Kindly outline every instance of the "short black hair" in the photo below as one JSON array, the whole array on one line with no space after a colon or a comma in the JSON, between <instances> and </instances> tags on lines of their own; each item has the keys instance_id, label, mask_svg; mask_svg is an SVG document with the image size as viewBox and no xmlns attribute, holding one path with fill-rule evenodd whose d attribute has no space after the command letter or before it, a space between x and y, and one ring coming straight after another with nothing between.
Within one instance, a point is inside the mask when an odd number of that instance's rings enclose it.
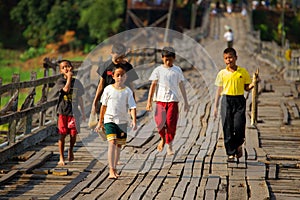
<instances>
[{"instance_id":1,"label":"short black hair","mask_svg":"<svg viewBox=\"0 0 300 200\"><path fill-rule=\"evenodd\" d=\"M74 67L71 62L71 61L64 59L62 60L61 60L57 62L58 66L62 63L65 62L67 62L69 66L71 66L73 69Z\"/></svg>"},{"instance_id":2,"label":"short black hair","mask_svg":"<svg viewBox=\"0 0 300 200\"><path fill-rule=\"evenodd\" d=\"M119 55L125 55L126 51L126 48L123 44L119 43L115 43L114 45L113 43L112 52L113 53L115 53Z\"/></svg>"},{"instance_id":3,"label":"short black hair","mask_svg":"<svg viewBox=\"0 0 300 200\"><path fill-rule=\"evenodd\" d=\"M163 48L161 53L162 57L171 57L175 58L176 54L175 53L175 49L172 47L165 47Z\"/></svg>"},{"instance_id":4,"label":"short black hair","mask_svg":"<svg viewBox=\"0 0 300 200\"><path fill-rule=\"evenodd\" d=\"M229 47L225 49L223 53L224 54L232 53L236 58L237 54L235 49L233 49L235 48Z\"/></svg>"}]
</instances>

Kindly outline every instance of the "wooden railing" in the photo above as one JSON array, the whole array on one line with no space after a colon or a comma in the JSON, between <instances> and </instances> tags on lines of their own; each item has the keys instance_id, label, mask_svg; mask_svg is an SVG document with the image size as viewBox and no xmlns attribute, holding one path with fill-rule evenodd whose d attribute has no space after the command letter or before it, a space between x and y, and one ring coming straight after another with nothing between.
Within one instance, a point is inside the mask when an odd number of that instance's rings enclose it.
<instances>
[{"instance_id":1,"label":"wooden railing","mask_svg":"<svg viewBox=\"0 0 300 200\"><path fill-rule=\"evenodd\" d=\"M20 82L20 74L14 74L12 83L4 85L0 84L0 96L6 93L10 93L11 97L7 104L0 110L0 125L8 124L7 141L3 144L10 146L15 144L17 135L25 136L32 133L32 129L45 128L46 123L55 123L56 116L55 109L58 99L58 91L54 90L56 80L61 76L58 72L56 61L50 61L47 57L44 61L44 78L36 79L36 72L32 72L30 81L26 81ZM81 62L72 62L76 69L75 74L79 75L77 78L85 82L89 82L90 79L89 74L91 65L81 66ZM22 104L20 109L18 109L19 99L19 94L21 89L30 89L30 91ZM34 101L37 88L41 88L42 85L41 94L41 98L36 104ZM51 69L53 75L49 76ZM88 83L83 85L88 86ZM78 73L79 71L84 73Z\"/></svg>"}]
</instances>

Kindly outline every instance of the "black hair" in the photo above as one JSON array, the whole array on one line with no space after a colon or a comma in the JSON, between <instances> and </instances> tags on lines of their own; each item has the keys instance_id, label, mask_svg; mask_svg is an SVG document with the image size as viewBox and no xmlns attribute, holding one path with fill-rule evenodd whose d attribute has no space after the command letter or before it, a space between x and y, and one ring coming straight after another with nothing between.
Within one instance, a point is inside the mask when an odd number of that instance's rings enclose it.
<instances>
[{"instance_id":1,"label":"black hair","mask_svg":"<svg viewBox=\"0 0 300 200\"><path fill-rule=\"evenodd\" d=\"M236 58L237 54L235 49L233 49L235 48L229 47L225 49L223 53L224 54L232 53Z\"/></svg>"},{"instance_id":2,"label":"black hair","mask_svg":"<svg viewBox=\"0 0 300 200\"><path fill-rule=\"evenodd\" d=\"M126 73L126 69L121 65L114 65L112 69L112 73L113 73L118 69L123 69Z\"/></svg>"},{"instance_id":3,"label":"black hair","mask_svg":"<svg viewBox=\"0 0 300 200\"><path fill-rule=\"evenodd\" d=\"M64 59L65 60L61 60L56 63L58 63L58 67L61 63L66 62L67 62L69 66L71 66L73 69L74 67L71 62L71 61Z\"/></svg>"},{"instance_id":4,"label":"black hair","mask_svg":"<svg viewBox=\"0 0 300 200\"><path fill-rule=\"evenodd\" d=\"M115 43L114 45L113 43L112 52L113 53L115 53L119 55L125 55L126 51L126 48L123 44L119 43Z\"/></svg>"},{"instance_id":5,"label":"black hair","mask_svg":"<svg viewBox=\"0 0 300 200\"><path fill-rule=\"evenodd\" d=\"M175 58L176 54L175 55L175 51L173 47L165 47L163 48L161 53L162 57L171 57Z\"/></svg>"}]
</instances>

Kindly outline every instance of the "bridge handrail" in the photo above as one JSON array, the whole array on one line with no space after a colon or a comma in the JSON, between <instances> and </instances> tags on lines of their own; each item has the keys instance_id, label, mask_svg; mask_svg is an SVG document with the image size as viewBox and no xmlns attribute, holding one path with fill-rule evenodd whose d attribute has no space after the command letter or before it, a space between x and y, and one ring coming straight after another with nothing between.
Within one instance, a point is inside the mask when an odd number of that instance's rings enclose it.
<instances>
[{"instance_id":1,"label":"bridge handrail","mask_svg":"<svg viewBox=\"0 0 300 200\"><path fill-rule=\"evenodd\" d=\"M33 128L40 127L44 127L46 120L47 116L49 121L55 121L56 116L55 111L58 99L58 93L54 88L50 89L51 87L55 86L56 81L62 74L57 74L58 68L56 61L52 61L45 57L43 67L44 65L44 73L45 77L36 80L36 75L31 81L15 82L0 86L0 96L5 93L10 92L12 96L10 100L0 112L0 125L8 124L7 141L1 145L6 144L10 146L16 142L17 132L23 135L28 134L32 132ZM76 75L78 79L84 79L84 82L88 82L87 87L90 87L90 77L89 73L92 66L90 63L87 64L80 61L71 61L75 68L74 74ZM19 89L32 88L32 90L24 101L20 110L19 111L17 107L18 103ZM35 91L37 86L43 86L42 91L42 96L40 100L34 105L34 97L36 93ZM52 69L54 75L48 77L49 69ZM39 113L39 117L34 117L32 116ZM52 114L48 117L47 112ZM18 77L20 75L13 75Z\"/></svg>"}]
</instances>

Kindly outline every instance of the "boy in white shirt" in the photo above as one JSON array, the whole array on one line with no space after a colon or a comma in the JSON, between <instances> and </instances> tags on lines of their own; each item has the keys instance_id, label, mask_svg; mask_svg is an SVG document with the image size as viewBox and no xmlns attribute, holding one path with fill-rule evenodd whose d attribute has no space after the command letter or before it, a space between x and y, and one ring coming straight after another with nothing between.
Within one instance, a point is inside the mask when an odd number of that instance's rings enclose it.
<instances>
[{"instance_id":1,"label":"boy in white shirt","mask_svg":"<svg viewBox=\"0 0 300 200\"><path fill-rule=\"evenodd\" d=\"M101 104L100 113L98 125L96 126L95 131L99 131L101 128L106 134L107 140L109 144L108 151L108 161L110 169L109 172L109 179L117 179L119 175L117 174L116 166L119 160L121 146L126 144L127 134L128 110L129 108L132 121L131 125L134 131L136 128L136 102L135 102L132 90L128 87L124 85L125 81L127 77L126 70L119 66L120 67L115 67L112 71L112 77L116 83L106 86L101 97Z\"/></svg>"},{"instance_id":2,"label":"boy in white shirt","mask_svg":"<svg viewBox=\"0 0 300 200\"><path fill-rule=\"evenodd\" d=\"M187 111L189 110L189 106L183 81L184 81L184 77L181 68L177 66L173 65L176 56L175 51L172 47L164 47L162 51L162 58L163 64L155 68L152 73L149 79L153 82L150 87L149 92L146 110L150 111L152 108L152 98L156 102L155 119L156 123L161 139L157 147L157 149L160 153L163 149L165 144L168 144L167 153L169 155L173 155L172 142L174 140L178 118L178 114L179 90L180 90L184 100L184 110Z\"/></svg>"}]
</instances>

